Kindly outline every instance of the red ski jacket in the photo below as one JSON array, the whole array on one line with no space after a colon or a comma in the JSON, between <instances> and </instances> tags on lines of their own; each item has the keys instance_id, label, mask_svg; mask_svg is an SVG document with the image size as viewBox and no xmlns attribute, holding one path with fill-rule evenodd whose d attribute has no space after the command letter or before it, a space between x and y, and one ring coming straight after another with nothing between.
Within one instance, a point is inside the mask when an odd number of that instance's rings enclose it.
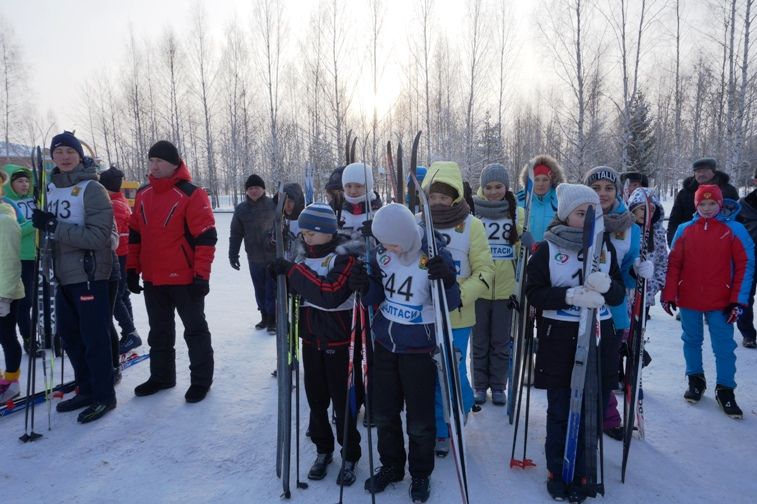
<instances>
[{"instance_id":1,"label":"red ski jacket","mask_svg":"<svg viewBox=\"0 0 757 504\"><path fill-rule=\"evenodd\" d=\"M191 177L183 160L173 176L160 179L149 176L149 183L137 192L134 209L130 221L129 249L126 270L134 269L141 273L144 281L157 285L187 285L192 283L196 276L209 281L217 237L214 218L208 196L204 190L191 182Z\"/></svg>"},{"instance_id":2,"label":"red ski jacket","mask_svg":"<svg viewBox=\"0 0 757 504\"><path fill-rule=\"evenodd\" d=\"M120 257L128 254L129 221L131 214L131 210L125 197L121 192L109 194L113 208L114 216L116 223L119 236L119 243L115 253Z\"/></svg>"}]
</instances>

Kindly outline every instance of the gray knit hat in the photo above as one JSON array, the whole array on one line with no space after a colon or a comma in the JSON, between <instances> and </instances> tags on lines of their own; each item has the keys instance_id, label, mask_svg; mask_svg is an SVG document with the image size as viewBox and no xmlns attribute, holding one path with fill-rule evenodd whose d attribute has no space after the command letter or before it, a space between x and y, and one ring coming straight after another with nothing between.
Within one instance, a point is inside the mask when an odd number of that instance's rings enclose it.
<instances>
[{"instance_id":1,"label":"gray knit hat","mask_svg":"<svg viewBox=\"0 0 757 504\"><path fill-rule=\"evenodd\" d=\"M510 186L509 176L504 166L500 163L492 163L485 166L480 175L480 186L485 187L488 183L495 182L502 182L509 190Z\"/></svg>"},{"instance_id":2,"label":"gray knit hat","mask_svg":"<svg viewBox=\"0 0 757 504\"><path fill-rule=\"evenodd\" d=\"M595 210L600 208L600 202L598 194L587 185L562 183L557 186L556 192L557 192L558 205L557 214L560 221L566 221L569 215L579 206L585 203L594 204Z\"/></svg>"},{"instance_id":3,"label":"gray knit hat","mask_svg":"<svg viewBox=\"0 0 757 504\"><path fill-rule=\"evenodd\" d=\"M398 203L392 203L379 209L374 216L371 228L372 233L377 240L384 244L394 244L402 246L403 252L400 256L400 262L407 266L415 258L421 247L421 230L414 216L407 207Z\"/></svg>"},{"instance_id":4,"label":"gray knit hat","mask_svg":"<svg viewBox=\"0 0 757 504\"><path fill-rule=\"evenodd\" d=\"M616 190L618 195L622 194L622 189L620 177L617 171L610 167L606 166L597 166L587 172L584 177L584 184L588 186L599 180L607 180L611 182L616 186Z\"/></svg>"}]
</instances>

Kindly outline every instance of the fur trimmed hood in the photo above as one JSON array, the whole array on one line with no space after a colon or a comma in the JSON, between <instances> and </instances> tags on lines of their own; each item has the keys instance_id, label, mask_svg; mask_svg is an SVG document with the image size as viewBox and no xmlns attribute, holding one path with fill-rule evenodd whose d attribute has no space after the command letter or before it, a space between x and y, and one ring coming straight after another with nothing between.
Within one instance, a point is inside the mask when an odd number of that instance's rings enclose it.
<instances>
[{"instance_id":1,"label":"fur trimmed hood","mask_svg":"<svg viewBox=\"0 0 757 504\"><path fill-rule=\"evenodd\" d=\"M527 175L529 168L541 164L543 164L550 168L552 172L552 184L553 188L566 181L564 172L558 162L552 156L541 154L543 155L538 155L531 159L520 171L519 178L522 187L526 187Z\"/></svg>"}]
</instances>

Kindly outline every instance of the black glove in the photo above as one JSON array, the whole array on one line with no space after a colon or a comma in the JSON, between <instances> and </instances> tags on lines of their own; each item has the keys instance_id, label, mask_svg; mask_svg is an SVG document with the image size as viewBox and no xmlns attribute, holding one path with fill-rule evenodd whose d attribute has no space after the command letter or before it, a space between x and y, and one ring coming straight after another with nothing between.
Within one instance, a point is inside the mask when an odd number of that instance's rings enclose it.
<instances>
[{"instance_id":1,"label":"black glove","mask_svg":"<svg viewBox=\"0 0 757 504\"><path fill-rule=\"evenodd\" d=\"M133 269L128 269L127 272L127 287L129 291L135 294L139 294L143 289L139 283L139 273Z\"/></svg>"},{"instance_id":2,"label":"black glove","mask_svg":"<svg viewBox=\"0 0 757 504\"><path fill-rule=\"evenodd\" d=\"M353 267L348 280L348 287L352 290L364 294L368 292L370 285L370 278L363 263L358 263Z\"/></svg>"},{"instance_id":3,"label":"black glove","mask_svg":"<svg viewBox=\"0 0 757 504\"><path fill-rule=\"evenodd\" d=\"M229 262L232 268L236 270L240 270L240 265L239 256L230 257L232 256L229 257Z\"/></svg>"},{"instance_id":4,"label":"black glove","mask_svg":"<svg viewBox=\"0 0 757 504\"><path fill-rule=\"evenodd\" d=\"M205 297L209 292L209 281L200 277L195 276L193 282L189 287L191 297Z\"/></svg>"},{"instance_id":5,"label":"black glove","mask_svg":"<svg viewBox=\"0 0 757 504\"><path fill-rule=\"evenodd\" d=\"M32 216L32 224L34 228L44 231L54 232L57 226L57 219L55 214L37 209L34 209Z\"/></svg>"},{"instance_id":6,"label":"black glove","mask_svg":"<svg viewBox=\"0 0 757 504\"><path fill-rule=\"evenodd\" d=\"M524 247L530 250L532 250L535 243L533 236L529 231L525 231L520 237L521 242Z\"/></svg>"},{"instance_id":7,"label":"black glove","mask_svg":"<svg viewBox=\"0 0 757 504\"><path fill-rule=\"evenodd\" d=\"M287 275L292 268L294 267L294 263L285 259L281 258L276 258L271 264L271 271L274 276L280 274Z\"/></svg>"},{"instance_id":8,"label":"black glove","mask_svg":"<svg viewBox=\"0 0 757 504\"><path fill-rule=\"evenodd\" d=\"M360 228L360 231L363 237L365 237L369 238L373 237L372 232L372 220L368 220L364 221Z\"/></svg>"},{"instance_id":9,"label":"black glove","mask_svg":"<svg viewBox=\"0 0 757 504\"><path fill-rule=\"evenodd\" d=\"M431 280L442 280L446 289L452 287L456 281L456 272L445 263L441 256L436 256L430 260L427 265L428 271L428 278Z\"/></svg>"},{"instance_id":10,"label":"black glove","mask_svg":"<svg viewBox=\"0 0 757 504\"><path fill-rule=\"evenodd\" d=\"M661 303L664 310L668 315L673 316L674 316L674 313L677 309L677 304L673 301L662 301Z\"/></svg>"}]
</instances>

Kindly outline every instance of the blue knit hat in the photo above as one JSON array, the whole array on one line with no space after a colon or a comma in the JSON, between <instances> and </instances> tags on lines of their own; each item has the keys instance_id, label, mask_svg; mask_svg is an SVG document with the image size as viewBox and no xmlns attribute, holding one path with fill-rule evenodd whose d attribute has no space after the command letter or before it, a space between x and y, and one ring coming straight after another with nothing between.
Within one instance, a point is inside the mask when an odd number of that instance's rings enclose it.
<instances>
[{"instance_id":1,"label":"blue knit hat","mask_svg":"<svg viewBox=\"0 0 757 504\"><path fill-rule=\"evenodd\" d=\"M51 156L56 147L66 146L76 150L79 155L80 159L84 158L83 148L79 140L74 135L74 133L65 130L64 132L54 136L52 139L50 147Z\"/></svg>"},{"instance_id":2,"label":"blue knit hat","mask_svg":"<svg viewBox=\"0 0 757 504\"><path fill-rule=\"evenodd\" d=\"M298 219L300 229L329 234L333 234L337 232L337 221L336 216L333 210L329 205L322 203L313 203L305 208L301 213Z\"/></svg>"}]
</instances>

